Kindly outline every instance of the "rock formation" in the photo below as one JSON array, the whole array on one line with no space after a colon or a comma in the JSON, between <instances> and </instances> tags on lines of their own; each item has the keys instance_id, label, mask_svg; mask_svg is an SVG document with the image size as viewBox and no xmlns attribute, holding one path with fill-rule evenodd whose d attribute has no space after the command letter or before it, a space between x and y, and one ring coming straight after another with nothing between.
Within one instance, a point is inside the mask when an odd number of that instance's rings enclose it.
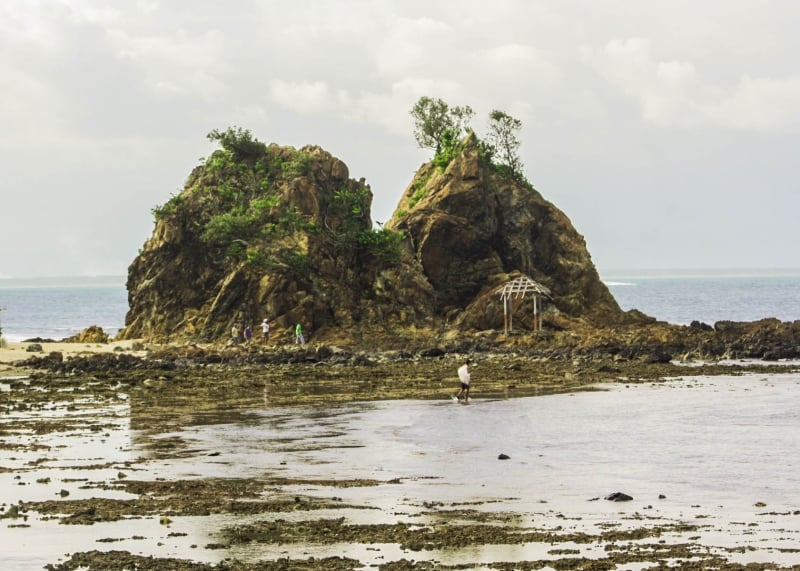
<instances>
[{"instance_id":1,"label":"rock formation","mask_svg":"<svg viewBox=\"0 0 800 571\"><path fill-rule=\"evenodd\" d=\"M631 319L617 304L598 276L584 242L567 217L529 185L514 181L482 157L474 134L460 144L460 152L443 168L430 162L421 167L404 194L393 217L382 230L373 230L370 212L372 193L365 181L350 179L347 165L319 147L291 148L252 142L247 147L224 145L191 173L182 192L154 211L156 222L154 232L130 267L127 284L130 309L118 338L217 341L227 340L232 325L257 324L266 316L273 320L272 333L285 334L299 321L314 339L341 342L412 338L450 331L503 328L502 304L495 290L508 280L522 273L547 286L554 293L547 314L551 323L617 324Z\"/></svg>"},{"instance_id":2,"label":"rock formation","mask_svg":"<svg viewBox=\"0 0 800 571\"><path fill-rule=\"evenodd\" d=\"M539 192L504 175L481 157L476 136L471 133L463 143L460 154L443 170L431 163L422 166L405 192L393 217L386 227L404 232L424 275L436 294L437 313L451 317L462 327L482 329L494 328L503 323L503 309L496 291L498 287L519 274L526 275L553 291L552 303L562 313L572 318L583 317L597 325L618 323L626 317L600 278L587 250L583 237L575 230L567 216L543 198Z\"/></svg>"}]
</instances>

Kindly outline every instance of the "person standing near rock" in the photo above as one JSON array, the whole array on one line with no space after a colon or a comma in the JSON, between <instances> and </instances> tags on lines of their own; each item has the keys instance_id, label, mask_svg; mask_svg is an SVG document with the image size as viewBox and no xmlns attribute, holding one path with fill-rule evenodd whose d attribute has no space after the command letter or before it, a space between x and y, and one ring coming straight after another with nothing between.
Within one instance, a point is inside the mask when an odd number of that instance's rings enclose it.
<instances>
[{"instance_id":1,"label":"person standing near rock","mask_svg":"<svg viewBox=\"0 0 800 571\"><path fill-rule=\"evenodd\" d=\"M459 393L455 396L456 400L460 399L463 394L464 401L468 403L471 379L471 373L469 367L472 362L468 357L458 370L458 375L460 380L461 386Z\"/></svg>"},{"instance_id":2,"label":"person standing near rock","mask_svg":"<svg viewBox=\"0 0 800 571\"><path fill-rule=\"evenodd\" d=\"M250 345L250 344L252 337L252 330L251 325L247 324L244 329L244 340L246 345Z\"/></svg>"},{"instance_id":3,"label":"person standing near rock","mask_svg":"<svg viewBox=\"0 0 800 571\"><path fill-rule=\"evenodd\" d=\"M269 338L270 327L268 318L264 318L261 324L262 332L262 341L264 345L268 342Z\"/></svg>"},{"instance_id":4,"label":"person standing near rock","mask_svg":"<svg viewBox=\"0 0 800 571\"><path fill-rule=\"evenodd\" d=\"M238 345L239 339L239 333L236 324L234 324L231 329L231 341L232 345Z\"/></svg>"},{"instance_id":5,"label":"person standing near rock","mask_svg":"<svg viewBox=\"0 0 800 571\"><path fill-rule=\"evenodd\" d=\"M303 335L301 323L300 325L299 321L296 325L295 331L296 337L295 344L303 345L305 344L305 340Z\"/></svg>"}]
</instances>

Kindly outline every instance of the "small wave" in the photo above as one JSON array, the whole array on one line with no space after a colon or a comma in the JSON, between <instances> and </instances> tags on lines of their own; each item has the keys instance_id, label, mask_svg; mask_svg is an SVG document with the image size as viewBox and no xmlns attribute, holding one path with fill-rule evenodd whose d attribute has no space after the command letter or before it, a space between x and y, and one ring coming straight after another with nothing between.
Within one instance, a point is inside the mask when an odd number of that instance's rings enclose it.
<instances>
[{"instance_id":1,"label":"small wave","mask_svg":"<svg viewBox=\"0 0 800 571\"><path fill-rule=\"evenodd\" d=\"M603 283L607 286L635 286L638 284L629 282L609 281L605 281L604 279Z\"/></svg>"}]
</instances>

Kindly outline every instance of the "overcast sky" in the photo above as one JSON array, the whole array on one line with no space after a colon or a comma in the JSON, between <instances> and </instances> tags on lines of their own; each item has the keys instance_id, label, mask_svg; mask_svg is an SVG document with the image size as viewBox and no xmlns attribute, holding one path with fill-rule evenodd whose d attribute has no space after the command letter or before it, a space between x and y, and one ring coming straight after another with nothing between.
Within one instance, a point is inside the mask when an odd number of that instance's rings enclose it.
<instances>
[{"instance_id":1,"label":"overcast sky","mask_svg":"<svg viewBox=\"0 0 800 571\"><path fill-rule=\"evenodd\" d=\"M387 221L414 173L431 155L415 145L409 109L423 95L474 108L473 128L482 135L489 112L498 108L523 121L520 153L529 181L567 215L582 235L601 274L619 269L800 268L800 160L800 2L789 0L584 0L397 0L227 0L0 0L0 277L123 274L153 230L152 208L180 191L191 169L214 149L205 134L234 125L249 129L262 142L296 146L318 144L348 164L352 178L365 178L374 192L373 221Z\"/></svg>"}]
</instances>

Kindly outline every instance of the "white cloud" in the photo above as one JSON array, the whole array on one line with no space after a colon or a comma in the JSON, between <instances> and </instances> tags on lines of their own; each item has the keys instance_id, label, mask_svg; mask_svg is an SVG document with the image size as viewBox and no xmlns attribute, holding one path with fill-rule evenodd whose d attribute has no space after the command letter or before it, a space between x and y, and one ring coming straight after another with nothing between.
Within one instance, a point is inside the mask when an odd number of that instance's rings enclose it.
<instances>
[{"instance_id":1,"label":"white cloud","mask_svg":"<svg viewBox=\"0 0 800 571\"><path fill-rule=\"evenodd\" d=\"M794 76L783 79L757 78L743 76L732 94L713 108L711 112L720 124L739 129L772 132L799 132L800 128L800 76Z\"/></svg>"},{"instance_id":2,"label":"white cloud","mask_svg":"<svg viewBox=\"0 0 800 571\"><path fill-rule=\"evenodd\" d=\"M584 47L582 51L582 61L596 71L625 97L638 105L642 119L646 122L660 127L677 128L712 127L741 130L766 131L796 131L800 126L800 108L796 105L800 92L800 76L790 76L779 79L763 77L757 79L744 74L736 85L718 85L702 75L691 61L657 61L653 59L651 41L640 38L609 41L602 50Z\"/></svg>"},{"instance_id":3,"label":"white cloud","mask_svg":"<svg viewBox=\"0 0 800 571\"><path fill-rule=\"evenodd\" d=\"M307 82L309 81L293 82L278 80L273 80L270 86L270 97L274 102L283 107L301 114L317 113L325 111L331 108L334 102L331 95L331 90L325 82L319 81Z\"/></svg>"},{"instance_id":4,"label":"white cloud","mask_svg":"<svg viewBox=\"0 0 800 571\"><path fill-rule=\"evenodd\" d=\"M397 78L425 67L425 63L434 62L438 59L447 58L447 47L451 42L453 30L448 24L426 17L415 19L401 18L385 30L385 36L375 54L376 65L379 74L386 77Z\"/></svg>"},{"instance_id":5,"label":"white cloud","mask_svg":"<svg viewBox=\"0 0 800 571\"><path fill-rule=\"evenodd\" d=\"M152 14L158 11L160 7L158 2L154 0L137 0L136 3L137 8L141 13L146 14Z\"/></svg>"},{"instance_id":6,"label":"white cloud","mask_svg":"<svg viewBox=\"0 0 800 571\"><path fill-rule=\"evenodd\" d=\"M485 67L484 71L488 73L502 73L509 75L518 80L523 77L539 84L556 84L562 80L562 73L558 67L548 59L542 51L530 45L518 44L506 44L498 46L493 46L478 58Z\"/></svg>"}]
</instances>

